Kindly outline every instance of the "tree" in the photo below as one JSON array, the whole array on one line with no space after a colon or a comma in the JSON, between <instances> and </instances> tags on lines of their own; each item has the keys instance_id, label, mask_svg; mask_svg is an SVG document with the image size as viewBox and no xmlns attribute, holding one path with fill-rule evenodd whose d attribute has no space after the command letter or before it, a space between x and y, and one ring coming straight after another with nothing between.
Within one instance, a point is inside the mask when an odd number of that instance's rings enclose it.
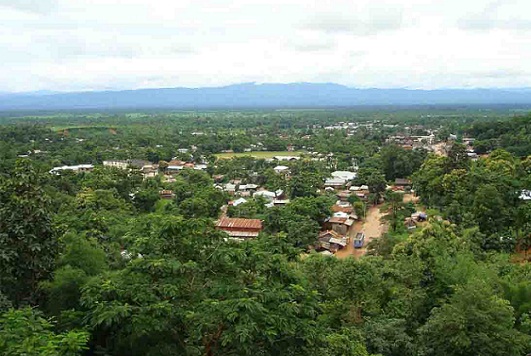
<instances>
[{"instance_id":1,"label":"tree","mask_svg":"<svg viewBox=\"0 0 531 356\"><path fill-rule=\"evenodd\" d=\"M459 287L449 301L442 306L434 309L426 324L420 328L421 345L426 355L512 355L517 356L525 353L531 339L514 329L514 322L513 309L508 302L498 296L483 282L479 280L473 280L467 284Z\"/></svg>"},{"instance_id":2,"label":"tree","mask_svg":"<svg viewBox=\"0 0 531 356\"><path fill-rule=\"evenodd\" d=\"M467 154L466 149L463 145L458 143L454 143L448 152L448 156L446 161L446 172L448 173L455 169L465 169L469 163L469 159Z\"/></svg>"},{"instance_id":3,"label":"tree","mask_svg":"<svg viewBox=\"0 0 531 356\"><path fill-rule=\"evenodd\" d=\"M387 203L389 207L390 213L389 218L391 222L391 228L393 232L395 232L400 223L404 220L400 212L404 207L402 194L396 192L388 191L385 198Z\"/></svg>"},{"instance_id":4,"label":"tree","mask_svg":"<svg viewBox=\"0 0 531 356\"><path fill-rule=\"evenodd\" d=\"M3 249L0 253L0 291L16 305L36 302L39 282L48 278L54 266L58 247L57 241L51 220L50 203L49 198L42 188L41 183L42 178L27 160L18 161L14 171L10 178L0 178L0 245Z\"/></svg>"},{"instance_id":5,"label":"tree","mask_svg":"<svg viewBox=\"0 0 531 356\"><path fill-rule=\"evenodd\" d=\"M12 309L4 313L0 317L0 354L7 356L17 356L21 355L32 356L67 356L82 355L82 352L87 349L86 344L88 340L89 334L84 331L73 330L59 334L53 333L53 324L49 321L45 319L39 311L27 307L22 309Z\"/></svg>"},{"instance_id":6,"label":"tree","mask_svg":"<svg viewBox=\"0 0 531 356\"><path fill-rule=\"evenodd\" d=\"M299 197L314 197L317 195L317 191L322 185L322 181L320 177L316 174L304 172L300 174L294 175L289 181L288 189L289 189L291 199Z\"/></svg>"},{"instance_id":7,"label":"tree","mask_svg":"<svg viewBox=\"0 0 531 356\"><path fill-rule=\"evenodd\" d=\"M182 201L179 205L179 210L183 216L190 218L209 217L209 206L207 202L203 199L199 198L189 198Z\"/></svg>"},{"instance_id":8,"label":"tree","mask_svg":"<svg viewBox=\"0 0 531 356\"><path fill-rule=\"evenodd\" d=\"M134 205L142 212L151 212L155 210L155 205L159 199L159 193L157 189L143 189L135 193L133 200Z\"/></svg>"},{"instance_id":9,"label":"tree","mask_svg":"<svg viewBox=\"0 0 531 356\"><path fill-rule=\"evenodd\" d=\"M160 224L151 227L147 238L137 240L131 251L142 250L144 257L131 260L124 269L92 279L83 289L82 304L88 310L87 319L88 325L109 353L146 355L165 354L240 355L307 354L319 344L322 333L317 324L319 307L317 294L308 289L304 278L288 261L285 255L275 251L279 242L265 244L263 239L237 243L222 241L223 234L195 219L163 218Z\"/></svg>"},{"instance_id":10,"label":"tree","mask_svg":"<svg viewBox=\"0 0 531 356\"><path fill-rule=\"evenodd\" d=\"M370 320L364 327L367 343L367 348L370 353L379 354L390 356L412 356L417 355L415 341L413 337L408 334L406 320L402 319L391 319L384 318L380 319Z\"/></svg>"},{"instance_id":11,"label":"tree","mask_svg":"<svg viewBox=\"0 0 531 356\"><path fill-rule=\"evenodd\" d=\"M365 168L359 170L357 180L358 184L364 184L368 185L370 193L375 195L374 201L377 203L383 193L386 189L386 182L385 177L379 170L372 168Z\"/></svg>"},{"instance_id":12,"label":"tree","mask_svg":"<svg viewBox=\"0 0 531 356\"><path fill-rule=\"evenodd\" d=\"M72 309L79 309L79 299L81 295L81 289L91 276L94 276L104 271L108 268L107 256L95 239L87 238L86 236L69 233L61 238L62 251L58 263L58 267L54 272L53 280L41 282L41 287L47 294L47 301L46 306L48 311L54 315L60 315L61 311Z\"/></svg>"},{"instance_id":13,"label":"tree","mask_svg":"<svg viewBox=\"0 0 531 356\"><path fill-rule=\"evenodd\" d=\"M394 181L395 178L404 178L408 177L420 168L428 152L422 149L418 150L407 150L399 146L393 145L382 147L380 154L384 173L387 180Z\"/></svg>"}]
</instances>

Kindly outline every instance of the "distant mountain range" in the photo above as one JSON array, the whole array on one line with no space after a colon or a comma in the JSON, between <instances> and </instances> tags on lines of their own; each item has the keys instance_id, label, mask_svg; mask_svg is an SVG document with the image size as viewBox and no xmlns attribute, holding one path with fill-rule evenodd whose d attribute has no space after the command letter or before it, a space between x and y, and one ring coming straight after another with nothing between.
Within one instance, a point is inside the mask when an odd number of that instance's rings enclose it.
<instances>
[{"instance_id":1,"label":"distant mountain range","mask_svg":"<svg viewBox=\"0 0 531 356\"><path fill-rule=\"evenodd\" d=\"M0 110L58 110L91 109L200 109L217 108L221 109L256 108L306 108L329 107L443 105L506 105L531 106L531 89L451 89L429 90L391 89L357 89L335 84L296 83L292 84L261 84L248 83L212 88L178 88L146 89L119 91L106 91L59 93L43 91L31 93L15 94L0 93Z\"/></svg>"}]
</instances>

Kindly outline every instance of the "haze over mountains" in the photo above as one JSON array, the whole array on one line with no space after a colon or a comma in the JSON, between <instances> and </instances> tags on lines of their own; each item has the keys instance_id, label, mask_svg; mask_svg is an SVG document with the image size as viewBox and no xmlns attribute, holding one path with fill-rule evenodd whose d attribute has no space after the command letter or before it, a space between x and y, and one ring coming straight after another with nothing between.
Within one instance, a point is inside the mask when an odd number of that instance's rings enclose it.
<instances>
[{"instance_id":1,"label":"haze over mountains","mask_svg":"<svg viewBox=\"0 0 531 356\"><path fill-rule=\"evenodd\" d=\"M247 83L213 88L180 88L146 89L119 91L104 91L65 93L57 93L44 91L19 94L0 93L0 110L58 110L81 109L141 109L146 108L183 109L199 109L216 108L227 109L250 108L275 108L288 107L297 108L379 106L444 105L531 105L531 89L450 89L428 90L392 89L357 89L335 84L296 83L292 84L261 84Z\"/></svg>"}]
</instances>

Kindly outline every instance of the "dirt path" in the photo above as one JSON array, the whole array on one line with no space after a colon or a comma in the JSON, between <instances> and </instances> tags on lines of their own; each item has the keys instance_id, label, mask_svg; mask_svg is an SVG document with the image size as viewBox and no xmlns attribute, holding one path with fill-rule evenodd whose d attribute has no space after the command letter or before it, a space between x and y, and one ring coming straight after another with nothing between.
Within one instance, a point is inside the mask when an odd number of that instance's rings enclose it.
<instances>
[{"instance_id":1,"label":"dirt path","mask_svg":"<svg viewBox=\"0 0 531 356\"><path fill-rule=\"evenodd\" d=\"M438 155L443 156L447 156L446 148L446 144L443 142L436 144L432 146L434 150L434 152Z\"/></svg>"},{"instance_id":2,"label":"dirt path","mask_svg":"<svg viewBox=\"0 0 531 356\"><path fill-rule=\"evenodd\" d=\"M403 197L403 202L405 203L412 202L416 204L417 204L420 198L420 197L414 195L410 193L405 193Z\"/></svg>"},{"instance_id":3,"label":"dirt path","mask_svg":"<svg viewBox=\"0 0 531 356\"><path fill-rule=\"evenodd\" d=\"M351 256L360 257L366 254L366 246L372 239L380 237L385 231L387 227L381 221L381 219L385 214L380 211L381 204L370 208L367 212L366 218L364 222L358 222L350 229L348 245L334 255L340 258L345 258ZM364 247L356 250L353 246L353 242L355 235L359 232L365 232L365 240Z\"/></svg>"}]
</instances>

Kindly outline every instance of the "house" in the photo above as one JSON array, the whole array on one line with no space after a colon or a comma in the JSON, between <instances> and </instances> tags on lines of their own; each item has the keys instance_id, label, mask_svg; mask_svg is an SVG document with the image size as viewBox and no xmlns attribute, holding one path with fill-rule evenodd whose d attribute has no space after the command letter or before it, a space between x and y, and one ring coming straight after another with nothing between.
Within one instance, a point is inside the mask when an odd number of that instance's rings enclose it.
<instances>
[{"instance_id":1,"label":"house","mask_svg":"<svg viewBox=\"0 0 531 356\"><path fill-rule=\"evenodd\" d=\"M273 192L266 190L262 190L254 192L253 197L256 197L261 196L267 200L267 201L271 202L277 197L275 192Z\"/></svg>"},{"instance_id":2,"label":"house","mask_svg":"<svg viewBox=\"0 0 531 356\"><path fill-rule=\"evenodd\" d=\"M236 186L235 184L227 183L226 185L225 183L224 191L232 195L234 195L236 191Z\"/></svg>"},{"instance_id":3,"label":"house","mask_svg":"<svg viewBox=\"0 0 531 356\"><path fill-rule=\"evenodd\" d=\"M353 194L351 192L347 190L348 191L342 191L336 194L336 195L342 203L343 202L348 202L348 198Z\"/></svg>"},{"instance_id":4,"label":"house","mask_svg":"<svg viewBox=\"0 0 531 356\"><path fill-rule=\"evenodd\" d=\"M103 165L107 167L112 167L122 169L136 168L137 169L144 169L145 167L152 166L151 162L143 160L137 159L130 159L128 160L107 160L103 161Z\"/></svg>"},{"instance_id":5,"label":"house","mask_svg":"<svg viewBox=\"0 0 531 356\"><path fill-rule=\"evenodd\" d=\"M471 152L467 152L467 156L472 160L474 161L478 159L478 154L473 151Z\"/></svg>"},{"instance_id":6,"label":"house","mask_svg":"<svg viewBox=\"0 0 531 356\"><path fill-rule=\"evenodd\" d=\"M235 207L241 204L243 204L247 202L247 200L243 198L238 198L240 199L237 199L228 203L230 205Z\"/></svg>"},{"instance_id":7,"label":"house","mask_svg":"<svg viewBox=\"0 0 531 356\"><path fill-rule=\"evenodd\" d=\"M219 175L215 175L212 177L214 181L215 182L217 183L222 182L225 176L221 174L217 174Z\"/></svg>"},{"instance_id":8,"label":"house","mask_svg":"<svg viewBox=\"0 0 531 356\"><path fill-rule=\"evenodd\" d=\"M68 166L55 167L50 170L49 173L57 175L60 175L60 172L65 171L72 171L77 173L84 172L89 172L93 170L94 166L90 164L82 164L78 165Z\"/></svg>"},{"instance_id":9,"label":"house","mask_svg":"<svg viewBox=\"0 0 531 356\"><path fill-rule=\"evenodd\" d=\"M286 199L286 195L282 189L279 189L274 192L276 197L276 199Z\"/></svg>"},{"instance_id":10,"label":"house","mask_svg":"<svg viewBox=\"0 0 531 356\"><path fill-rule=\"evenodd\" d=\"M411 185L411 180L402 178L396 178L395 181L395 186L404 187L410 187Z\"/></svg>"},{"instance_id":11,"label":"house","mask_svg":"<svg viewBox=\"0 0 531 356\"><path fill-rule=\"evenodd\" d=\"M288 199L274 199L272 203L273 203L274 206L284 206L288 204L289 204L290 200Z\"/></svg>"},{"instance_id":12,"label":"house","mask_svg":"<svg viewBox=\"0 0 531 356\"><path fill-rule=\"evenodd\" d=\"M167 165L172 166L183 166L187 163L184 161L176 159L173 159L167 163L169 164Z\"/></svg>"},{"instance_id":13,"label":"house","mask_svg":"<svg viewBox=\"0 0 531 356\"><path fill-rule=\"evenodd\" d=\"M327 178L324 184L326 186L324 187L329 187L335 189L342 189L345 185L345 180L336 178Z\"/></svg>"},{"instance_id":14,"label":"house","mask_svg":"<svg viewBox=\"0 0 531 356\"><path fill-rule=\"evenodd\" d=\"M166 169L167 172L173 173L181 171L183 169L186 162L179 160L170 160L172 161L168 162L168 165Z\"/></svg>"},{"instance_id":15,"label":"house","mask_svg":"<svg viewBox=\"0 0 531 356\"><path fill-rule=\"evenodd\" d=\"M343 248L347 245L347 238L332 230L328 230L320 233L318 237L318 240L316 244L316 250L327 250L331 252L336 252Z\"/></svg>"},{"instance_id":16,"label":"house","mask_svg":"<svg viewBox=\"0 0 531 356\"><path fill-rule=\"evenodd\" d=\"M531 190L522 190L519 197L522 200L526 201L530 201L531 199Z\"/></svg>"},{"instance_id":17,"label":"house","mask_svg":"<svg viewBox=\"0 0 531 356\"><path fill-rule=\"evenodd\" d=\"M145 160L135 159L130 159L132 160L128 160L129 166L133 168L139 169L143 169L147 166L152 166L151 162Z\"/></svg>"},{"instance_id":18,"label":"house","mask_svg":"<svg viewBox=\"0 0 531 356\"><path fill-rule=\"evenodd\" d=\"M172 183L176 182L176 178L170 175L164 175L162 178L163 181L167 183Z\"/></svg>"},{"instance_id":19,"label":"house","mask_svg":"<svg viewBox=\"0 0 531 356\"><path fill-rule=\"evenodd\" d=\"M196 164L193 168L196 170L205 170L209 167L205 164Z\"/></svg>"},{"instance_id":20,"label":"house","mask_svg":"<svg viewBox=\"0 0 531 356\"><path fill-rule=\"evenodd\" d=\"M175 196L174 192L171 190L161 190L159 193L160 198L163 199L170 200L174 198Z\"/></svg>"},{"instance_id":21,"label":"house","mask_svg":"<svg viewBox=\"0 0 531 356\"><path fill-rule=\"evenodd\" d=\"M237 239L241 239L252 238L257 237L262 230L262 221L257 219L231 218L224 217L217 221L216 229L226 232L231 238Z\"/></svg>"},{"instance_id":22,"label":"house","mask_svg":"<svg viewBox=\"0 0 531 356\"><path fill-rule=\"evenodd\" d=\"M238 191L241 192L246 192L255 191L259 186L255 184L241 184L240 186L239 184Z\"/></svg>"},{"instance_id":23,"label":"house","mask_svg":"<svg viewBox=\"0 0 531 356\"><path fill-rule=\"evenodd\" d=\"M129 166L129 162L126 160L104 160L103 162L103 166L108 167L112 167L122 169L127 169Z\"/></svg>"},{"instance_id":24,"label":"house","mask_svg":"<svg viewBox=\"0 0 531 356\"><path fill-rule=\"evenodd\" d=\"M277 174L284 173L289 173L289 167L281 165L279 165L273 168L273 169Z\"/></svg>"},{"instance_id":25,"label":"house","mask_svg":"<svg viewBox=\"0 0 531 356\"><path fill-rule=\"evenodd\" d=\"M337 203L331 207L332 212L337 213L337 212L341 212L349 214L353 213L353 208L351 204L339 204Z\"/></svg>"},{"instance_id":26,"label":"house","mask_svg":"<svg viewBox=\"0 0 531 356\"><path fill-rule=\"evenodd\" d=\"M357 176L357 173L348 171L334 171L336 172L332 172L331 175L333 178L342 179L346 182L354 180Z\"/></svg>"},{"instance_id":27,"label":"house","mask_svg":"<svg viewBox=\"0 0 531 356\"><path fill-rule=\"evenodd\" d=\"M345 235L346 235L348 230L348 226L346 224L347 219L348 221L348 216L349 215L345 216L339 215L341 216L333 216L326 221L325 224L325 228L332 230L340 234ZM334 215L338 214L339 213L335 213Z\"/></svg>"},{"instance_id":28,"label":"house","mask_svg":"<svg viewBox=\"0 0 531 356\"><path fill-rule=\"evenodd\" d=\"M180 171L185 168L184 167L183 165L168 165L166 169L168 172L173 173Z\"/></svg>"},{"instance_id":29,"label":"house","mask_svg":"<svg viewBox=\"0 0 531 356\"><path fill-rule=\"evenodd\" d=\"M370 193L369 188L367 185L364 185L360 186L353 186L348 189L356 195L356 196L362 200L367 200Z\"/></svg>"},{"instance_id":30,"label":"house","mask_svg":"<svg viewBox=\"0 0 531 356\"><path fill-rule=\"evenodd\" d=\"M300 157L298 156L275 156L273 157L275 160L282 161L295 161L300 159Z\"/></svg>"}]
</instances>

